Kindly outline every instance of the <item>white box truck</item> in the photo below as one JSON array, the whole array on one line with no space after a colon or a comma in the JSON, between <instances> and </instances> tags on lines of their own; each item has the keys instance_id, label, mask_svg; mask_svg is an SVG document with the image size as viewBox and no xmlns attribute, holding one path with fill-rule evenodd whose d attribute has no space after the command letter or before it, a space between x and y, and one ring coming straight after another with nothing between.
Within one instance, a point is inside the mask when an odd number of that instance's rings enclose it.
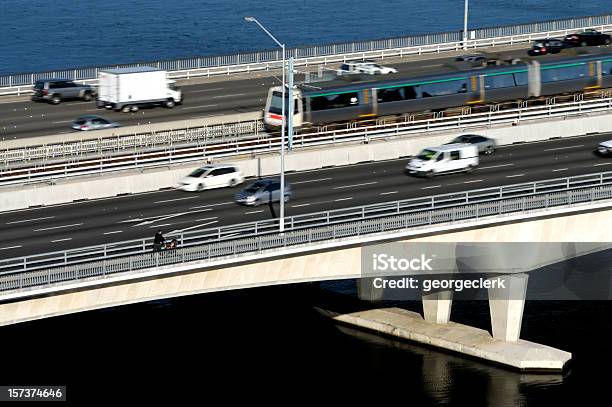
<instances>
[{"instance_id":1,"label":"white box truck","mask_svg":"<svg viewBox=\"0 0 612 407\"><path fill-rule=\"evenodd\" d=\"M171 108L182 101L182 95L180 90L174 86L174 82L168 80L166 71L150 67L134 67L132 68L122 68L103 70L99 71L98 80L98 89L97 106L124 112L136 111L141 107L156 105L160 105Z\"/></svg>"},{"instance_id":2,"label":"white box truck","mask_svg":"<svg viewBox=\"0 0 612 407\"><path fill-rule=\"evenodd\" d=\"M423 149L417 156L409 161L405 168L406 172L413 175L423 175L431 178L437 174L457 172L470 172L479 165L478 147L471 144L457 143Z\"/></svg>"}]
</instances>

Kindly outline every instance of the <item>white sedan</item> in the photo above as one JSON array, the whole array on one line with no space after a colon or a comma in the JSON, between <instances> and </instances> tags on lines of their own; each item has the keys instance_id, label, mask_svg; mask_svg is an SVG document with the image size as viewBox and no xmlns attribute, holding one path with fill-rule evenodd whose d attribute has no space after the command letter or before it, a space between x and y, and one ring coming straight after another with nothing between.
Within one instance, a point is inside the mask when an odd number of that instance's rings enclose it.
<instances>
[{"instance_id":1,"label":"white sedan","mask_svg":"<svg viewBox=\"0 0 612 407\"><path fill-rule=\"evenodd\" d=\"M181 179L179 183L178 189L191 192L224 187L234 187L244 182L244 178L238 167L231 165L208 165L195 170L187 176Z\"/></svg>"},{"instance_id":2,"label":"white sedan","mask_svg":"<svg viewBox=\"0 0 612 407\"><path fill-rule=\"evenodd\" d=\"M337 72L337 75L358 74L364 73L372 75L383 74L390 74L398 72L396 68L390 67L382 66L370 61L363 62L351 62L342 64L340 68Z\"/></svg>"}]
</instances>

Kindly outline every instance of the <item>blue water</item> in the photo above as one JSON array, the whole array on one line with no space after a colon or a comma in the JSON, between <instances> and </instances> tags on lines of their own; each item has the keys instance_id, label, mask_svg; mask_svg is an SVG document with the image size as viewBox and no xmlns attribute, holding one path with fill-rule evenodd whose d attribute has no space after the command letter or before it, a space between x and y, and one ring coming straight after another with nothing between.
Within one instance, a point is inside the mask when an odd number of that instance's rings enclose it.
<instances>
[{"instance_id":1,"label":"blue water","mask_svg":"<svg viewBox=\"0 0 612 407\"><path fill-rule=\"evenodd\" d=\"M319 44L458 30L463 26L463 0L388 0L384 1L358 0L130 0L53 0L2 0L0 18L0 73L30 72L84 66L149 61L196 56L225 54L274 48L275 44L254 24L245 22L243 16L254 15L280 40L291 46ZM612 1L592 0L553 3L539 0L473 0L470 5L470 27L474 28L612 13Z\"/></svg>"}]
</instances>

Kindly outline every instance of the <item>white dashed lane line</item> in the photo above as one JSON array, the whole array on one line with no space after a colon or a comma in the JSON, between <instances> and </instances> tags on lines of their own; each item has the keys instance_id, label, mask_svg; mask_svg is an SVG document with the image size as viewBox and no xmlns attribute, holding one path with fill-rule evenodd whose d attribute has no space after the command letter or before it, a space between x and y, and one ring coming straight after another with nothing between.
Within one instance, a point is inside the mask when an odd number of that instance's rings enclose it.
<instances>
[{"instance_id":1,"label":"white dashed lane line","mask_svg":"<svg viewBox=\"0 0 612 407\"><path fill-rule=\"evenodd\" d=\"M13 221L5 223L6 225L22 223L28 222L32 222L40 220L45 220L55 218L55 216L50 216L46 217L36 218L30 219L15 221Z\"/></svg>"},{"instance_id":2,"label":"white dashed lane line","mask_svg":"<svg viewBox=\"0 0 612 407\"><path fill-rule=\"evenodd\" d=\"M16 245L18 246L12 246L8 247L0 248L0 250L7 250L17 248L21 248L22 246L20 245Z\"/></svg>"},{"instance_id":3,"label":"white dashed lane line","mask_svg":"<svg viewBox=\"0 0 612 407\"><path fill-rule=\"evenodd\" d=\"M258 210L254 211L247 212L244 214L250 214L261 213L265 211L263 210Z\"/></svg>"},{"instance_id":4,"label":"white dashed lane line","mask_svg":"<svg viewBox=\"0 0 612 407\"><path fill-rule=\"evenodd\" d=\"M320 178L322 179L318 179L310 180L300 181L292 182L293 185L300 184L316 182L323 181L331 180L333 178Z\"/></svg>"},{"instance_id":5,"label":"white dashed lane line","mask_svg":"<svg viewBox=\"0 0 612 407\"><path fill-rule=\"evenodd\" d=\"M380 195L384 195L395 194L399 192L400 191L389 191L391 192L386 192L380 193Z\"/></svg>"},{"instance_id":6,"label":"white dashed lane line","mask_svg":"<svg viewBox=\"0 0 612 407\"><path fill-rule=\"evenodd\" d=\"M116 231L106 232L102 234L107 235L121 233L124 231L118 230L120 231Z\"/></svg>"},{"instance_id":7,"label":"white dashed lane line","mask_svg":"<svg viewBox=\"0 0 612 407\"><path fill-rule=\"evenodd\" d=\"M194 90L186 93L198 93L214 91L222 90L225 88L213 88L212 89L208 89Z\"/></svg>"},{"instance_id":8,"label":"white dashed lane line","mask_svg":"<svg viewBox=\"0 0 612 407\"><path fill-rule=\"evenodd\" d=\"M349 198L345 198L335 199L334 202L338 202L343 201L351 200L354 198L350 197L347 197Z\"/></svg>"},{"instance_id":9,"label":"white dashed lane line","mask_svg":"<svg viewBox=\"0 0 612 407\"><path fill-rule=\"evenodd\" d=\"M208 208L216 206L232 204L234 204L234 202L222 202L224 203L212 204L198 206L188 208L190 209L193 209Z\"/></svg>"},{"instance_id":10,"label":"white dashed lane line","mask_svg":"<svg viewBox=\"0 0 612 407\"><path fill-rule=\"evenodd\" d=\"M243 96L247 95L244 93L238 93L236 94L230 94L226 95L214 96L210 97L211 99L226 98L238 96Z\"/></svg>"},{"instance_id":11,"label":"white dashed lane line","mask_svg":"<svg viewBox=\"0 0 612 407\"><path fill-rule=\"evenodd\" d=\"M595 167L599 166L612 165L612 163L600 163L598 164L594 164L591 166Z\"/></svg>"},{"instance_id":12,"label":"white dashed lane line","mask_svg":"<svg viewBox=\"0 0 612 407\"><path fill-rule=\"evenodd\" d=\"M428 189L439 188L443 186L441 185L437 185L433 186L429 186L421 188L422 189Z\"/></svg>"},{"instance_id":13,"label":"white dashed lane line","mask_svg":"<svg viewBox=\"0 0 612 407\"><path fill-rule=\"evenodd\" d=\"M76 224L64 225L60 226L44 228L36 229L32 230L35 232L39 231L43 231L55 229L66 228L70 227L79 226L83 225L83 223L78 223Z\"/></svg>"},{"instance_id":14,"label":"white dashed lane line","mask_svg":"<svg viewBox=\"0 0 612 407\"><path fill-rule=\"evenodd\" d=\"M335 187L332 189L343 189L357 187L376 184L379 182L373 181L375 182L370 182L357 184L349 185Z\"/></svg>"},{"instance_id":15,"label":"white dashed lane line","mask_svg":"<svg viewBox=\"0 0 612 407\"><path fill-rule=\"evenodd\" d=\"M584 145L573 145L575 146L570 146L554 148L546 149L542 151L551 151L562 150L576 148L584 147Z\"/></svg>"},{"instance_id":16,"label":"white dashed lane line","mask_svg":"<svg viewBox=\"0 0 612 407\"><path fill-rule=\"evenodd\" d=\"M565 171L569 169L567 168L563 168L559 169L551 170L554 172Z\"/></svg>"},{"instance_id":17,"label":"white dashed lane line","mask_svg":"<svg viewBox=\"0 0 612 407\"><path fill-rule=\"evenodd\" d=\"M476 168L479 170L480 170L496 168L500 168L509 166L513 166L515 164L511 163L509 164L505 164L489 166L481 167Z\"/></svg>"},{"instance_id":18,"label":"white dashed lane line","mask_svg":"<svg viewBox=\"0 0 612 407\"><path fill-rule=\"evenodd\" d=\"M207 105L192 106L188 107L182 107L183 110L196 109L202 108L213 107L217 106L217 104L211 104Z\"/></svg>"},{"instance_id":19,"label":"white dashed lane line","mask_svg":"<svg viewBox=\"0 0 612 407\"><path fill-rule=\"evenodd\" d=\"M163 200L154 202L155 204L162 203L172 202L198 198L198 196L190 196L192 197L187 197L171 199Z\"/></svg>"},{"instance_id":20,"label":"white dashed lane line","mask_svg":"<svg viewBox=\"0 0 612 407\"><path fill-rule=\"evenodd\" d=\"M522 174L509 175L505 177L508 178L521 177L525 175L525 174L522 173Z\"/></svg>"},{"instance_id":21,"label":"white dashed lane line","mask_svg":"<svg viewBox=\"0 0 612 407\"><path fill-rule=\"evenodd\" d=\"M485 180L479 179L477 180L464 181L463 184L475 183L482 182Z\"/></svg>"},{"instance_id":22,"label":"white dashed lane line","mask_svg":"<svg viewBox=\"0 0 612 407\"><path fill-rule=\"evenodd\" d=\"M290 207L294 208L308 206L312 205L309 203L305 203L307 204L303 204L293 205Z\"/></svg>"},{"instance_id":23,"label":"white dashed lane line","mask_svg":"<svg viewBox=\"0 0 612 407\"><path fill-rule=\"evenodd\" d=\"M73 239L71 238L65 238L63 239L59 239L50 241L53 243L58 242L69 241Z\"/></svg>"}]
</instances>

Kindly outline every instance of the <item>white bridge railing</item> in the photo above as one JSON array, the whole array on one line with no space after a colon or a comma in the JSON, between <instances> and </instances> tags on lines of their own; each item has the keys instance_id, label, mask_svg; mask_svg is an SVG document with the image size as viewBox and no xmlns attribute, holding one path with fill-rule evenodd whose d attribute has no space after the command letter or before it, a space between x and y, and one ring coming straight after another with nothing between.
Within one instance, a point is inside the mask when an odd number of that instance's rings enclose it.
<instances>
[{"instance_id":1,"label":"white bridge railing","mask_svg":"<svg viewBox=\"0 0 612 407\"><path fill-rule=\"evenodd\" d=\"M31 93L33 84L39 79L57 77L75 80L96 85L99 70L122 67L152 66L167 70L171 79L186 79L196 77L206 77L275 69L280 67L281 56L278 50L230 55L203 57L175 60L116 65L101 67L77 68L53 71L0 76L0 95L17 95ZM384 58L458 50L463 48L461 31L385 39L287 49L287 56L293 56L295 67L317 65L369 58ZM612 31L612 15L603 15L534 23L486 28L471 30L466 46L471 49L528 42L541 37L563 36L569 33L594 28L605 32Z\"/></svg>"},{"instance_id":2,"label":"white bridge railing","mask_svg":"<svg viewBox=\"0 0 612 407\"><path fill-rule=\"evenodd\" d=\"M257 135L237 137L229 139L213 140L191 144L170 146L159 149L153 149L125 152L91 158L72 157L61 162L28 162L10 167L0 168L0 186L46 181L47 182L63 178L135 169L140 169L177 164L215 158L232 157L248 154L267 153L279 151L280 145L280 136L261 133ZM343 143L367 143L374 140L398 137L411 137L427 132L490 126L509 123L513 124L532 120L558 118L575 115L612 113L612 98L602 98L591 100L560 103L553 103L546 105L504 110L491 109L489 112L469 114L424 120L413 120L413 116L405 116L402 122L376 124L363 127L349 127L332 130L323 130L312 133L305 132L296 134L293 140L293 148L298 149ZM10 157L10 150L0 155L0 160Z\"/></svg>"}]
</instances>

